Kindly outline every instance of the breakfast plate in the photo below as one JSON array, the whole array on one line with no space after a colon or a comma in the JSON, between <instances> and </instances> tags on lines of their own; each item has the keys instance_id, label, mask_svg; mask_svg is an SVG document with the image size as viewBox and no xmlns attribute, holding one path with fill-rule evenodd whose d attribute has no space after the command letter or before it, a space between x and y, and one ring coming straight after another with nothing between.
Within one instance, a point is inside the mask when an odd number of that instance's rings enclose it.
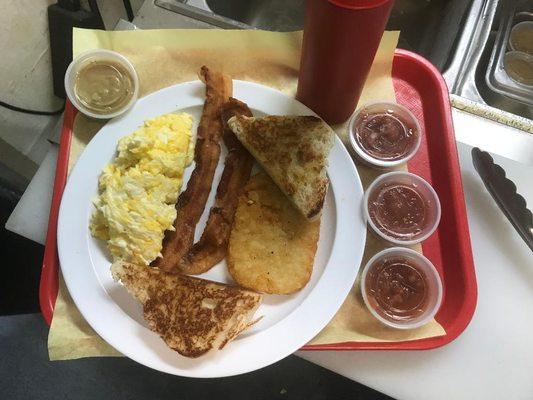
<instances>
[{"instance_id":1,"label":"breakfast plate","mask_svg":"<svg viewBox=\"0 0 533 400\"><path fill-rule=\"evenodd\" d=\"M102 338L121 353L146 366L175 375L195 377L219 377L240 374L267 366L289 355L307 343L323 329L339 309L350 290L357 275L363 254L367 229L362 214L363 189L353 162L341 141L337 137L329 157L328 175L330 184L323 211L319 241L311 280L304 289L293 295L265 295L256 315L264 318L220 351L212 352L197 359L187 359L167 347L157 334L149 330L143 318L141 305L120 285L113 280L110 271L111 258L103 242L92 237L89 230L89 221L94 209L92 201L98 194L98 178L102 170L114 157L118 140L136 130L146 120L162 114L181 111L191 114L195 120L194 133L200 118L204 101L205 86L199 81L192 81L166 88L140 99L128 113L111 121L101 129L88 145L73 169L63 194L58 221L58 250L63 277L73 299L85 319ZM273 115L316 115L304 105L280 92L258 84L233 80L233 96L248 104L254 116ZM222 145L222 153L208 202L196 231L196 239L203 231L223 167L225 150ZM199 277L226 283L232 283L224 261ZM185 171L183 188L187 184L192 168Z\"/></svg>"}]
</instances>

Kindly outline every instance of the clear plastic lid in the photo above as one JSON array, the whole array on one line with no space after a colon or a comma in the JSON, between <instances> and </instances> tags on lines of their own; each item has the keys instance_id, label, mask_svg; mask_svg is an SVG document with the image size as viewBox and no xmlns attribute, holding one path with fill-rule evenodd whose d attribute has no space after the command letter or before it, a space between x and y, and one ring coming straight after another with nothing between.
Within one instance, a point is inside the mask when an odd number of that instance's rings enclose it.
<instances>
[{"instance_id":1,"label":"clear plastic lid","mask_svg":"<svg viewBox=\"0 0 533 400\"><path fill-rule=\"evenodd\" d=\"M399 329L413 329L424 325L433 319L441 306L443 295L443 287L441 279L434 265L423 255L411 249L398 247L382 250L370 259L364 267L361 278L361 292L365 304L374 317L387 326Z\"/></svg>"},{"instance_id":2,"label":"clear plastic lid","mask_svg":"<svg viewBox=\"0 0 533 400\"><path fill-rule=\"evenodd\" d=\"M379 177L369 186L365 192L363 204L363 213L368 224L376 234L390 243L407 246L419 243L425 240L434 233L440 221L441 213L441 208L438 196L430 184L420 177L408 172L397 171L384 174Z\"/></svg>"},{"instance_id":3,"label":"clear plastic lid","mask_svg":"<svg viewBox=\"0 0 533 400\"><path fill-rule=\"evenodd\" d=\"M512 27L509 37L509 47L514 51L518 51L532 55L533 55L533 20L529 21L523 21L516 24Z\"/></svg>"},{"instance_id":4,"label":"clear plastic lid","mask_svg":"<svg viewBox=\"0 0 533 400\"><path fill-rule=\"evenodd\" d=\"M367 104L357 110L350 119L348 126L349 139L356 156L364 163L379 168L391 168L405 163L415 155L420 146L422 133L418 120L410 110L400 104L389 102L377 102Z\"/></svg>"},{"instance_id":5,"label":"clear plastic lid","mask_svg":"<svg viewBox=\"0 0 533 400\"><path fill-rule=\"evenodd\" d=\"M64 80L66 93L71 103L82 113L90 117L98 119L108 119L113 118L124 113L131 108L138 98L139 86L138 76L133 65L127 58L116 52L108 50L96 49L98 50L90 50L79 55L72 61L67 69ZM83 79L77 75L92 62L107 63L110 65L120 66L121 69L125 71L124 75L128 76L128 80L132 87L128 89L128 99L121 104L120 107L115 108L108 112L96 112L85 105L76 94L76 87L78 79Z\"/></svg>"},{"instance_id":6,"label":"clear plastic lid","mask_svg":"<svg viewBox=\"0 0 533 400\"><path fill-rule=\"evenodd\" d=\"M523 85L531 86L533 91L533 56L527 53L516 51L510 51L505 54L503 63L505 71L509 77L517 83Z\"/></svg>"}]
</instances>

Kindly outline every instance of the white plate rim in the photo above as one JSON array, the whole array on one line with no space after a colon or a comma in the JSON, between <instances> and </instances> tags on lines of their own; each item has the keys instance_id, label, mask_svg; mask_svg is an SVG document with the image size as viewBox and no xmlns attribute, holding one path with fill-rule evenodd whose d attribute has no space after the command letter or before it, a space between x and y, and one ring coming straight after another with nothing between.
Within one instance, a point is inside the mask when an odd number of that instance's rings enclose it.
<instances>
[{"instance_id":1,"label":"white plate rim","mask_svg":"<svg viewBox=\"0 0 533 400\"><path fill-rule=\"evenodd\" d=\"M337 216L335 238L328 263L318 283L296 310L270 328L230 344L211 362L202 365L200 359L188 361L174 352L177 362L165 362L146 350L159 337L144 327L138 338L131 335L126 341L122 332L137 329L140 325L126 314L110 299L93 270L87 247L87 230L79 228L80 224L87 223L87 216L78 212L77 206L85 188L79 185L84 179L85 169L91 166L91 155L105 140L102 129L89 143L72 170L63 195L58 220L58 251L64 280L74 302L88 323L103 339L121 353L138 362L154 369L171 374L190 377L217 377L230 376L252 371L274 363L298 350L320 332L334 316L349 293L356 278L362 259L366 237L366 230L360 206L363 198L363 191L360 179L352 159L337 136L331 153L328 174L334 191ZM234 96L247 103L253 109L285 108L287 113L317 115L298 101L274 89L251 82L234 80ZM192 93L204 92L204 85L199 81L191 81L164 88L139 100L127 114L110 121L109 126L113 127L122 120L150 105L161 105L162 100L171 96L177 101L157 108L158 115L203 103L203 97L196 96L195 104L190 103ZM109 328L109 321L113 316L113 328ZM101 317L111 311L109 317Z\"/></svg>"}]
</instances>

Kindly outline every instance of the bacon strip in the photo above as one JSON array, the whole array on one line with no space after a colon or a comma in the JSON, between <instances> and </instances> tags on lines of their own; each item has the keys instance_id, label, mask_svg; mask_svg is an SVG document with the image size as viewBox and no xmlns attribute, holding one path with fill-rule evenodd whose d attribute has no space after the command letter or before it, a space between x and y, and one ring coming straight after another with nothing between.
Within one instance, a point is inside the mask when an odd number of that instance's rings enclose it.
<instances>
[{"instance_id":1,"label":"bacon strip","mask_svg":"<svg viewBox=\"0 0 533 400\"><path fill-rule=\"evenodd\" d=\"M197 139L194 159L196 164L185 191L181 193L176 204L177 216L174 222L175 231L166 231L162 251L162 256L153 261L151 265L166 271L173 271L177 272L180 261L187 253L193 244L195 229L204 209L210 192L215 170L218 163L220 152L219 140L222 134L222 125L220 112L223 104L227 102L232 93L232 81L230 77L210 70L204 65L199 72L199 76L206 86L206 97L200 122L197 133Z\"/></svg>"},{"instance_id":2,"label":"bacon strip","mask_svg":"<svg viewBox=\"0 0 533 400\"><path fill-rule=\"evenodd\" d=\"M253 158L235 136L227 124L228 119L236 115L253 116L247 105L231 97L229 102L224 105L221 112L221 119L223 127L223 139L228 151L222 176L217 188L215 203L211 209L205 229L200 239L182 259L179 266L180 271L187 274L200 274L207 271L223 259L226 255L229 238L238 202L239 195L250 177L253 162Z\"/></svg>"}]
</instances>

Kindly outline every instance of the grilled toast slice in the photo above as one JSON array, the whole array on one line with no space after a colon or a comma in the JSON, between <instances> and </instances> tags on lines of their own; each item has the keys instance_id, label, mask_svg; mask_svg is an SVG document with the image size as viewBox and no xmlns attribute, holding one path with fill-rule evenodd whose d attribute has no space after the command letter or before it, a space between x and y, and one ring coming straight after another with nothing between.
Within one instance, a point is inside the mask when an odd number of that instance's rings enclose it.
<instances>
[{"instance_id":1,"label":"grilled toast slice","mask_svg":"<svg viewBox=\"0 0 533 400\"><path fill-rule=\"evenodd\" d=\"M169 347L186 357L196 358L215 348L220 349L246 329L257 321L252 321L253 316L261 301L261 295L257 293L232 286L184 275L167 273L157 268L117 262L112 265L111 271L114 279L121 282L132 295L142 303L144 316L151 330L159 334Z\"/></svg>"},{"instance_id":2,"label":"grilled toast slice","mask_svg":"<svg viewBox=\"0 0 533 400\"><path fill-rule=\"evenodd\" d=\"M307 219L313 220L320 216L329 183L326 173L328 156L334 142L335 133L324 121L317 117L311 116L268 116L260 118L241 116L236 116L229 119L228 124L237 137L262 166L281 190Z\"/></svg>"}]
</instances>

